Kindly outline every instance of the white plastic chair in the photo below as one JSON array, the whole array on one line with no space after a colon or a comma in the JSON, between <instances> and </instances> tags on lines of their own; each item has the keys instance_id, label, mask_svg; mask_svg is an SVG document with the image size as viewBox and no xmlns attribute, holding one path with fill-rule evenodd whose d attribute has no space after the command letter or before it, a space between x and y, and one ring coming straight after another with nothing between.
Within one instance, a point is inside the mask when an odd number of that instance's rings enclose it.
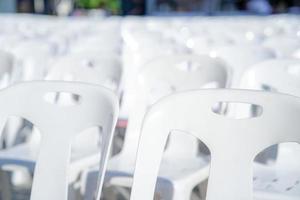
<instances>
[{"instance_id":1,"label":"white plastic chair","mask_svg":"<svg viewBox=\"0 0 300 200\"><path fill-rule=\"evenodd\" d=\"M242 88L260 90L266 90L279 92L300 97L300 61L296 59L277 59L263 62L252 67L246 72L241 85ZM300 146L291 144L281 144L276 148L270 149L271 155L275 155L274 162L272 166L264 166L261 170L260 174L263 176L272 173L274 167L276 167L279 171L288 172L290 167L300 167L300 160L294 155L298 155L300 152ZM246 113L250 111L245 110ZM267 155L268 160L270 156ZM239 112L242 112L239 108Z\"/></svg>"},{"instance_id":2,"label":"white plastic chair","mask_svg":"<svg viewBox=\"0 0 300 200\"><path fill-rule=\"evenodd\" d=\"M149 62L153 60L159 59L163 57L168 57L174 55L180 55L187 54L188 49L182 46L173 43L169 41L159 40L156 38L147 38L146 41L142 41L141 43L137 43L140 47L134 50L130 50L125 46L123 50L123 67L124 71L123 75L124 89L124 94L120 112L121 117L127 119L129 114L129 106L132 97L132 93L135 93L135 85L138 74L141 69Z\"/></svg>"},{"instance_id":3,"label":"white plastic chair","mask_svg":"<svg viewBox=\"0 0 300 200\"><path fill-rule=\"evenodd\" d=\"M155 184L164 150L167 139L170 133L177 130L181 130L198 138L206 144L211 152L211 163L208 184L208 188L206 200L253 200L253 161L256 155L264 149L272 145L284 142L295 142L300 143L300 137L299 132L300 126L298 122L300 115L300 99L292 96L266 92L238 90L199 90L178 94L165 98L153 106L147 114L144 120L139 146L131 196L130 200L152 200L154 195ZM254 118L244 119L230 119L213 111L213 105L219 102L228 102L254 104L259 106L263 109L261 115ZM265 194L261 193L260 198L255 199L276 199L276 194L272 193ZM299 197L291 195L286 192L277 199L299 199ZM299 185L295 185L293 190L299 191Z\"/></svg>"},{"instance_id":4,"label":"white plastic chair","mask_svg":"<svg viewBox=\"0 0 300 200\"><path fill-rule=\"evenodd\" d=\"M14 65L14 59L13 55L9 53L4 51L0 51L0 88L2 89L7 87L13 83L15 81L16 77L17 71ZM10 120L5 128L5 133L2 138L2 139L6 146L11 146L14 142L16 138L16 132L17 134L19 127L20 129L20 123L16 120Z\"/></svg>"},{"instance_id":5,"label":"white plastic chair","mask_svg":"<svg viewBox=\"0 0 300 200\"><path fill-rule=\"evenodd\" d=\"M285 58L287 59L277 59L265 61L258 64L254 65L247 70L242 78L240 88L251 89L268 90L275 91L292 95L299 96L300 98L300 88L299 90L300 84L300 59Z\"/></svg>"},{"instance_id":6,"label":"white plastic chair","mask_svg":"<svg viewBox=\"0 0 300 200\"><path fill-rule=\"evenodd\" d=\"M13 55L9 53L4 51L0 51L0 88L4 88L6 87L13 82L15 77L14 59Z\"/></svg>"},{"instance_id":7,"label":"white plastic chair","mask_svg":"<svg viewBox=\"0 0 300 200\"><path fill-rule=\"evenodd\" d=\"M227 46L216 48L215 50L211 52L211 56L217 57L223 59L226 63L228 65L231 77L231 81L230 86L232 88L236 88L239 86L240 80L243 74L249 67L262 61L270 59L275 58L275 54L272 51L262 47L258 45L238 45L234 46Z\"/></svg>"},{"instance_id":8,"label":"white plastic chair","mask_svg":"<svg viewBox=\"0 0 300 200\"><path fill-rule=\"evenodd\" d=\"M298 49L300 48L300 39L295 37L282 36L278 36L276 37L272 37L265 40L262 44L263 46L273 50L276 54L277 57L282 58L287 58L292 57L293 52Z\"/></svg>"},{"instance_id":9,"label":"white plastic chair","mask_svg":"<svg viewBox=\"0 0 300 200\"><path fill-rule=\"evenodd\" d=\"M161 98L175 92L197 89L204 87L225 87L227 79L227 71L223 63L217 59L213 59L205 56L182 55L177 57L171 56L157 59L149 63L139 72L139 80L136 84L136 95L133 99L129 120L122 151L110 160L108 170L106 174L107 179L106 184L125 187L131 187L135 156L137 150L140 131L143 117L148 107ZM165 195L164 199L180 200L185 196L190 196L193 188L201 181L207 177L202 175L207 173L207 157L198 157L198 142L193 138L182 138L179 133L170 137L170 141L165 153L160 176L160 194ZM94 182L98 172L94 170L86 174L87 178L83 184L85 199L92 199L93 192L95 187ZM169 190L174 190L171 196L167 191ZM184 163L188 164L185 167Z\"/></svg>"},{"instance_id":10,"label":"white plastic chair","mask_svg":"<svg viewBox=\"0 0 300 200\"><path fill-rule=\"evenodd\" d=\"M18 68L19 74L18 81L22 80L23 81L39 80L43 80L45 74L47 70L47 69L51 63L54 53L53 53L50 45L45 42L47 41L39 40L34 40L32 41L28 40L30 41L25 41L17 46L12 50L13 55L16 57L16 67Z\"/></svg>"},{"instance_id":11,"label":"white plastic chair","mask_svg":"<svg viewBox=\"0 0 300 200\"><path fill-rule=\"evenodd\" d=\"M208 54L214 49L220 46L228 46L233 45L233 41L226 35L221 35L221 33L215 34L217 33L206 32L205 34L193 36L189 38L186 42L186 44L194 53L202 55Z\"/></svg>"},{"instance_id":12,"label":"white plastic chair","mask_svg":"<svg viewBox=\"0 0 300 200\"><path fill-rule=\"evenodd\" d=\"M300 59L300 48L296 50L292 55L292 57Z\"/></svg>"},{"instance_id":13,"label":"white plastic chair","mask_svg":"<svg viewBox=\"0 0 300 200\"><path fill-rule=\"evenodd\" d=\"M112 59L97 57L94 55L86 55L82 54L80 55L73 55L67 56L56 63L49 71L46 77L46 80L59 80L81 82L96 84L107 88L113 91L118 96L120 96L120 87L122 72L121 66L117 59ZM82 169L86 169L97 164L98 160L98 152L99 146L97 141L99 140L99 134L97 129L93 130L89 130L90 134L83 134L77 137L77 141L73 145L72 152L74 155L78 154L78 158L85 160L87 160L87 157L91 157L87 163L81 165L77 172L81 172ZM70 103L73 101L70 95L59 96L59 102L66 104ZM74 177L78 177L80 175L74 175Z\"/></svg>"},{"instance_id":14,"label":"white plastic chair","mask_svg":"<svg viewBox=\"0 0 300 200\"><path fill-rule=\"evenodd\" d=\"M119 65L107 66L102 66L100 60L93 60L92 67L90 62L87 63L77 57L69 57L61 61L51 68L45 80L82 82L100 85L105 87L117 93L118 88L121 76L121 70ZM99 131L96 127L92 129L87 130L82 134L78 136L73 144L72 151L72 170L68 173L70 174L69 178L71 183L76 181L83 169L96 165L99 161L100 156L98 140L99 142ZM40 134L36 129L29 137L27 142L18 145L12 146L0 153L0 159L3 155L7 161L15 165L21 165L24 160L30 173L33 171L34 161L38 152L38 148L40 144ZM74 99L72 94L61 94L58 96L54 94L48 97L50 101L58 101L59 104L68 106L74 104ZM12 134L8 133L9 137Z\"/></svg>"},{"instance_id":15,"label":"white plastic chair","mask_svg":"<svg viewBox=\"0 0 300 200\"><path fill-rule=\"evenodd\" d=\"M19 34L18 35L15 31L14 33L2 35L0 38L1 50L10 51L21 42L22 42L23 37Z\"/></svg>"},{"instance_id":16,"label":"white plastic chair","mask_svg":"<svg viewBox=\"0 0 300 200\"><path fill-rule=\"evenodd\" d=\"M260 63L254 65L248 68L243 75L240 80L241 80L238 87L242 89L246 89L263 90L277 92L286 93L291 95L300 96L300 92L299 88L300 84L299 77L300 68L298 59L288 58L281 58L277 59L273 59L264 61ZM251 115L251 107L247 106L238 106L236 111L241 115Z\"/></svg>"},{"instance_id":17,"label":"white plastic chair","mask_svg":"<svg viewBox=\"0 0 300 200\"><path fill-rule=\"evenodd\" d=\"M95 55L79 54L67 56L58 60L49 70L46 77L47 80L56 80L75 81L92 83L101 85L106 87L116 92L118 92L121 80L122 72L122 68L117 58L112 56L111 58L103 57Z\"/></svg>"},{"instance_id":18,"label":"white plastic chair","mask_svg":"<svg viewBox=\"0 0 300 200\"><path fill-rule=\"evenodd\" d=\"M72 141L77 134L92 126L98 126L102 128L103 132L103 141L101 162L100 169L101 172L99 184L101 188L103 178L103 174L105 170L113 133L114 126L117 118L118 106L117 100L111 92L98 86L78 83L52 82L33 82L18 84L2 91L0 94L1 108L1 124L2 128L6 120L10 115L20 116L29 120L41 131L42 137L39 154L36 154L36 163L33 183L31 195L31 200L49 199L67 200L69 166ZM47 102L46 95L55 92L65 92L78 95L81 100L75 105L65 107L53 104L53 102ZM5 155L2 152L1 165L10 164L5 162Z\"/></svg>"},{"instance_id":19,"label":"white plastic chair","mask_svg":"<svg viewBox=\"0 0 300 200\"><path fill-rule=\"evenodd\" d=\"M76 43L70 47L70 52L73 53L79 53L88 50L99 51L97 52L105 53L118 54L120 51L120 36L118 32L117 31L107 30L99 30L92 34L85 34L85 36L80 38L79 39Z\"/></svg>"}]
</instances>

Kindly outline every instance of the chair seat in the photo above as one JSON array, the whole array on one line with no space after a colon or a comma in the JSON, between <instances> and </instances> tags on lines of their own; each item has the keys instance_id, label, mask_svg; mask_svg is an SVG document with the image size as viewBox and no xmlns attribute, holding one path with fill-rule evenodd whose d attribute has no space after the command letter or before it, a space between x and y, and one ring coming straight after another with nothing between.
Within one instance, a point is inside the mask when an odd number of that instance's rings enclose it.
<instances>
[{"instance_id":1,"label":"chair seat","mask_svg":"<svg viewBox=\"0 0 300 200\"><path fill-rule=\"evenodd\" d=\"M189 158L183 158L181 159L177 158L173 158L169 156L164 156L160 169L158 180L158 182L167 182L171 183L172 181L183 182L187 180L193 175L193 180L197 180L195 184L199 183L207 178L209 170L209 161L207 157ZM110 160L108 164L108 169L105 177L107 183L114 185L126 187L131 187L133 174L135 163L134 159L128 159L133 156L127 156L121 153ZM97 169L96 167L92 169L85 172L85 177L82 184L86 186L87 181L90 187L94 185L95 188L98 175Z\"/></svg>"},{"instance_id":2,"label":"chair seat","mask_svg":"<svg viewBox=\"0 0 300 200\"><path fill-rule=\"evenodd\" d=\"M160 178L175 180L183 179L190 175L194 175L194 173L198 171L202 171L209 167L208 164L209 163L208 158L206 158L198 157L197 159L193 158L182 158L182 159L175 157L174 158L170 156L164 156L161 165L159 175ZM108 174L109 172L110 171L120 173L129 174L133 174L135 164L135 160L128 160L129 156L120 155L115 157L110 160L108 168Z\"/></svg>"},{"instance_id":3,"label":"chair seat","mask_svg":"<svg viewBox=\"0 0 300 200\"><path fill-rule=\"evenodd\" d=\"M276 193L264 192L255 192L254 199L255 200L299 200L299 196L293 196Z\"/></svg>"},{"instance_id":4,"label":"chair seat","mask_svg":"<svg viewBox=\"0 0 300 200\"><path fill-rule=\"evenodd\" d=\"M255 164L254 171L254 178L253 182L254 186L254 190L255 190L259 200L262 199L278 200L289 199L300 199L300 175L299 168L289 169L280 165L269 165Z\"/></svg>"},{"instance_id":5,"label":"chair seat","mask_svg":"<svg viewBox=\"0 0 300 200\"><path fill-rule=\"evenodd\" d=\"M26 144L21 144L11 148L4 150L0 151L0 166L5 168L10 165L15 166L22 166L28 169L33 174L35 164L38 154L38 145L32 145L25 143ZM98 164L100 160L101 153L99 153L100 150L94 152L84 152L80 153L72 154L69 173L69 183L74 182L78 177L81 171L87 168L87 166L93 166Z\"/></svg>"}]
</instances>

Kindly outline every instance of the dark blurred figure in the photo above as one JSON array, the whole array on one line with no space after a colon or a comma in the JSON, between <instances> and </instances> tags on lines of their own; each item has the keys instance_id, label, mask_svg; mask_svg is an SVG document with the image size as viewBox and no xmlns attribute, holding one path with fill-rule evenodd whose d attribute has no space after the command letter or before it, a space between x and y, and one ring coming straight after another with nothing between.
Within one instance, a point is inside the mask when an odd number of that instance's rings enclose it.
<instances>
[{"instance_id":1,"label":"dark blurred figure","mask_svg":"<svg viewBox=\"0 0 300 200\"><path fill-rule=\"evenodd\" d=\"M290 7L300 6L300 0L270 0L270 2L272 6L275 13L283 13L288 11Z\"/></svg>"},{"instance_id":2,"label":"dark blurred figure","mask_svg":"<svg viewBox=\"0 0 300 200\"><path fill-rule=\"evenodd\" d=\"M237 9L240 10L245 11L247 8L247 1L245 0L236 0L235 4Z\"/></svg>"},{"instance_id":3,"label":"dark blurred figure","mask_svg":"<svg viewBox=\"0 0 300 200\"><path fill-rule=\"evenodd\" d=\"M54 14L55 12L55 8L54 10L55 4L54 0L43 0L44 2L44 14Z\"/></svg>"},{"instance_id":4,"label":"dark blurred figure","mask_svg":"<svg viewBox=\"0 0 300 200\"><path fill-rule=\"evenodd\" d=\"M34 0L18 0L17 3L17 11L23 13L33 13L34 11Z\"/></svg>"},{"instance_id":5,"label":"dark blurred figure","mask_svg":"<svg viewBox=\"0 0 300 200\"><path fill-rule=\"evenodd\" d=\"M125 15L145 15L146 9L146 0L122 0L122 14Z\"/></svg>"},{"instance_id":6,"label":"dark blurred figure","mask_svg":"<svg viewBox=\"0 0 300 200\"><path fill-rule=\"evenodd\" d=\"M190 12L197 11L201 10L202 5L204 1L202 0L157 0L156 5L159 11L171 11L186 12Z\"/></svg>"},{"instance_id":7,"label":"dark blurred figure","mask_svg":"<svg viewBox=\"0 0 300 200\"><path fill-rule=\"evenodd\" d=\"M269 1L267 0L249 0L247 3L247 10L251 12L252 13L264 15L272 14L273 10L273 9Z\"/></svg>"},{"instance_id":8,"label":"dark blurred figure","mask_svg":"<svg viewBox=\"0 0 300 200\"><path fill-rule=\"evenodd\" d=\"M42 3L42 10L38 9L37 8L35 4L35 0L17 0L17 11L23 13L33 13L50 14L55 14L55 0L40 0Z\"/></svg>"},{"instance_id":9,"label":"dark blurred figure","mask_svg":"<svg viewBox=\"0 0 300 200\"><path fill-rule=\"evenodd\" d=\"M272 11L272 13L283 13L288 12L290 8L295 7L299 7L300 5L300 0L268 0L267 2L271 5ZM247 4L251 1L249 0L236 0L235 3L236 6L238 10L247 10Z\"/></svg>"}]
</instances>

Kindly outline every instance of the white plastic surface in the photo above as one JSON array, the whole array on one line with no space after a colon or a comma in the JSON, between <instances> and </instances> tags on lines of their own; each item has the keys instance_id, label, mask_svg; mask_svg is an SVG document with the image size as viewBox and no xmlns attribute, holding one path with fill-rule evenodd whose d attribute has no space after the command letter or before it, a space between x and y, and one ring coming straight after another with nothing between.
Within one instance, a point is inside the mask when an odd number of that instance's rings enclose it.
<instances>
[{"instance_id":1,"label":"white plastic surface","mask_svg":"<svg viewBox=\"0 0 300 200\"><path fill-rule=\"evenodd\" d=\"M198 89L210 85L210 87L225 87L227 82L227 73L226 68L220 60L211 58L206 56L186 55L179 55L175 57L171 56L157 59L149 63L140 71L138 81L136 84L135 98L133 99L131 111L129 117L129 121L125 136L123 148L121 152L110 160L107 173L107 182L114 185L130 187L132 183L132 179L135 157L138 146L138 141L144 115L148 108L161 98L176 92ZM207 157L202 157L198 156L198 141L192 137L183 137L179 130L178 133L171 136L165 152L160 174L159 189L162 195L171 195L162 197L168 199L170 198L179 200L189 198L192 190L196 185L207 177L208 165ZM91 183L82 187L87 188L86 195L86 199L90 199L93 192L93 187ZM94 172L88 172L94 175L85 175L90 179L86 182L92 181L96 173ZM166 188L171 188L175 193L169 194L166 192Z\"/></svg>"},{"instance_id":2,"label":"white plastic surface","mask_svg":"<svg viewBox=\"0 0 300 200\"><path fill-rule=\"evenodd\" d=\"M262 47L263 46L257 45L236 45L238 46L232 45L234 46L227 46L216 48L211 54L216 57L223 59L227 65L228 65L231 76L231 80L230 87L233 88L238 88L239 84L241 80L240 80L246 70L253 65L261 62L266 60L275 58L275 54L270 50Z\"/></svg>"},{"instance_id":3,"label":"white plastic surface","mask_svg":"<svg viewBox=\"0 0 300 200\"><path fill-rule=\"evenodd\" d=\"M300 99L292 96L267 92L236 90L199 90L178 94L165 98L153 106L147 114L144 121L143 128L140 140L133 185L131 196L130 200L152 200L153 198L156 180L165 145L170 132L176 130L183 130L192 135L198 138L206 144L210 150L212 155L207 195L206 200L253 200L253 161L255 156L264 149L272 145L284 142L296 142L300 143L299 126L298 120L300 116ZM259 105L263 108L263 112L261 116L254 118L239 120L227 118L212 111L212 106L217 102L241 102Z\"/></svg>"},{"instance_id":4,"label":"white plastic surface","mask_svg":"<svg viewBox=\"0 0 300 200\"><path fill-rule=\"evenodd\" d=\"M100 58L95 55L86 56L82 55L81 56L77 55L67 56L63 58L58 61L50 68L48 73L46 77L47 80L57 80L74 81L90 83L97 84L104 86L116 92L118 91L120 84L121 80L122 70L120 63L116 60L107 58Z\"/></svg>"},{"instance_id":5,"label":"white plastic surface","mask_svg":"<svg viewBox=\"0 0 300 200\"><path fill-rule=\"evenodd\" d=\"M92 85L79 83L53 82L32 82L30 83L24 83L16 85L4 90L0 93L1 109L1 126L3 126L8 116L19 116L29 120L41 131L42 137L39 154L33 159L37 159L31 196L31 200L49 199L67 200L68 182L68 167L70 159L71 148L71 144L75 136L82 131L88 128L95 126L103 127L103 141L100 171L99 187L101 188L103 178L103 174L105 170L112 138L113 129L117 119L118 105L117 100L113 93L96 85ZM82 98L79 104L65 107L49 103L44 99L45 95L50 92L67 92L78 95Z\"/></svg>"},{"instance_id":6,"label":"white plastic surface","mask_svg":"<svg viewBox=\"0 0 300 200\"><path fill-rule=\"evenodd\" d=\"M264 191L268 197L268 199L276 198L276 195L281 194L288 194L296 196L295 198L300 197L300 187L298 183L300 176L297 176L300 165L300 160L298 156L300 152L300 145L287 143L289 144L279 144L277 149L273 149L277 155L273 165L260 166L256 166L254 176L256 176L254 186L257 191ZM277 59L263 62L252 67L246 72L241 85L242 88L261 90L266 90L279 92L300 97L300 63L298 59Z\"/></svg>"}]
</instances>

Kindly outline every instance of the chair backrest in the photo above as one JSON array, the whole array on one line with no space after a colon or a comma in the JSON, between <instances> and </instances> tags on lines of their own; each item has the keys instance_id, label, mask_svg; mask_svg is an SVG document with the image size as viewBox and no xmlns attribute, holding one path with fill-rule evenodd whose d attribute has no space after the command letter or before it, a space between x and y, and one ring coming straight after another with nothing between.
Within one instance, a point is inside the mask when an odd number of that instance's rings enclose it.
<instances>
[{"instance_id":1,"label":"chair backrest","mask_svg":"<svg viewBox=\"0 0 300 200\"><path fill-rule=\"evenodd\" d=\"M67 170L71 152L71 143L76 135L90 127L98 126L102 128L103 132L102 159L101 157L99 185L102 186L103 179L103 174L105 170L112 138L112 134L117 117L118 107L118 103L117 99L112 92L98 86L80 83L60 82L29 82L15 85L3 90L0 94L0 103L1 107L0 118L0 125L3 129L6 119L10 116L18 116L26 119L32 122L42 134L40 149L35 169L33 185L31 195L31 200L49 199L67 200L68 182ZM62 106L48 102L46 96L49 94L58 92L71 93L77 95L79 100L76 105L68 106Z\"/></svg>"},{"instance_id":2,"label":"chair backrest","mask_svg":"<svg viewBox=\"0 0 300 200\"><path fill-rule=\"evenodd\" d=\"M300 97L300 63L298 59L282 58L284 59L279 59L266 61L253 66L245 73L242 79L241 84L241 88L250 89L260 90L264 90L283 93ZM294 162L298 167L299 163L299 159L295 159L293 156L297 155L300 150L300 145L296 144L280 144L278 150L273 150L274 155L276 155L276 163L288 164L290 167ZM240 106L237 108L238 114L245 115L255 113L255 110L250 108L252 107Z\"/></svg>"},{"instance_id":3,"label":"chair backrest","mask_svg":"<svg viewBox=\"0 0 300 200\"><path fill-rule=\"evenodd\" d=\"M77 41L73 43L70 47L70 52L75 53L81 53L88 50L89 52L90 50L97 51L102 53L118 54L120 51L121 44L120 40L121 38L117 27L112 28L114 29L108 28L100 28L99 26L98 30L97 31L94 27L94 30L85 30L85 32L82 32L80 36L82 36L77 38ZM98 36L101 35L101 37Z\"/></svg>"},{"instance_id":4,"label":"chair backrest","mask_svg":"<svg viewBox=\"0 0 300 200\"><path fill-rule=\"evenodd\" d=\"M4 51L0 51L0 88L3 88L8 86L14 79L15 72L14 67L14 59L12 55L11 54Z\"/></svg>"},{"instance_id":5,"label":"chair backrest","mask_svg":"<svg viewBox=\"0 0 300 200\"><path fill-rule=\"evenodd\" d=\"M48 41L38 40L30 40L22 42L11 50L12 54L15 56L16 60L16 68L20 71L18 79L22 81L41 80L44 78L44 73L47 69L51 63L54 55L52 54L51 45L46 42Z\"/></svg>"},{"instance_id":6,"label":"chair backrest","mask_svg":"<svg viewBox=\"0 0 300 200\"><path fill-rule=\"evenodd\" d=\"M122 70L120 64L116 62L112 62L108 59L97 58L96 56L86 56L88 57L77 56L69 56L60 60L50 68L48 73L46 77L47 80L56 80L75 81L91 83L98 84L106 87L112 90L117 91L121 80Z\"/></svg>"},{"instance_id":7,"label":"chair backrest","mask_svg":"<svg viewBox=\"0 0 300 200\"><path fill-rule=\"evenodd\" d=\"M280 36L275 36L268 38L264 41L262 45L275 51L277 57L282 58L287 58L292 57L293 52L298 49L300 48L300 42L299 38L286 35L278 35Z\"/></svg>"},{"instance_id":8,"label":"chair backrest","mask_svg":"<svg viewBox=\"0 0 300 200\"><path fill-rule=\"evenodd\" d=\"M252 89L260 89L276 91L283 93L286 93L291 95L300 96L300 61L297 59L275 59L260 63L251 67L244 75L241 82L241 88Z\"/></svg>"},{"instance_id":9,"label":"chair backrest","mask_svg":"<svg viewBox=\"0 0 300 200\"><path fill-rule=\"evenodd\" d=\"M237 88L240 82L240 79L244 72L251 66L258 63L275 57L275 54L270 50L265 48L258 45L239 45L235 46L231 45L233 46L228 46L220 47L215 50L211 52L212 55L220 58L223 59L230 68L231 76L231 88Z\"/></svg>"},{"instance_id":10,"label":"chair backrest","mask_svg":"<svg viewBox=\"0 0 300 200\"><path fill-rule=\"evenodd\" d=\"M203 88L209 84L213 87L219 87L224 88L227 83L227 71L225 65L217 59L214 59L207 56L183 55L177 56L161 57L149 63L140 71L136 87L135 97L132 99L133 103L130 109L128 125L125 137L123 153L135 154L137 148L139 135L140 133L143 117L148 107L163 97L171 94L177 92ZM169 147L173 147L177 149L175 144L178 142L184 142L184 139L178 140L174 140L170 139L170 143Z\"/></svg>"},{"instance_id":11,"label":"chair backrest","mask_svg":"<svg viewBox=\"0 0 300 200\"><path fill-rule=\"evenodd\" d=\"M187 40L187 46L191 48L192 49L194 53L201 54L209 54L211 50L219 46L228 46L232 45L232 42L228 36L222 31L221 33L219 30L217 34L215 31L209 31L205 30L208 31L201 34L201 33L191 37Z\"/></svg>"},{"instance_id":12,"label":"chair backrest","mask_svg":"<svg viewBox=\"0 0 300 200\"><path fill-rule=\"evenodd\" d=\"M118 94L119 93L122 70L121 71L121 66L118 62L114 62L109 59L99 58L94 55L89 55L91 56L81 54L83 55L71 55L64 58L60 59L50 68L46 77L46 80L58 80L81 82L100 85L109 89L113 91ZM76 138L76 142L75 140L72 147L72 155L84 155L90 152L97 151L99 148L99 142L101 134L97 128L95 128L86 131ZM57 100L60 104L69 105L74 103L74 96L69 94L61 94L58 99L56 95L52 95L51 100L53 101ZM34 133L32 139L39 137L39 134Z\"/></svg>"},{"instance_id":13,"label":"chair backrest","mask_svg":"<svg viewBox=\"0 0 300 200\"><path fill-rule=\"evenodd\" d=\"M284 142L296 142L300 143L300 136L299 132L300 126L298 122L300 115L300 99L292 96L268 92L240 90L203 90L186 92L170 96L165 98L151 108L144 120L139 146L131 198L131 200L152 200L161 159L168 136L172 131L181 130L196 137L205 143L211 151L211 160L210 173L206 200L253 200L253 191L252 187L253 179L253 161L256 155L264 149L272 145ZM243 119L234 119L214 113L212 107L217 102L234 102L254 104L261 106L263 111L261 115L255 118Z\"/></svg>"},{"instance_id":14,"label":"chair backrest","mask_svg":"<svg viewBox=\"0 0 300 200\"><path fill-rule=\"evenodd\" d=\"M296 50L295 50L292 56L293 58L297 58L300 59L300 47Z\"/></svg>"}]
</instances>

